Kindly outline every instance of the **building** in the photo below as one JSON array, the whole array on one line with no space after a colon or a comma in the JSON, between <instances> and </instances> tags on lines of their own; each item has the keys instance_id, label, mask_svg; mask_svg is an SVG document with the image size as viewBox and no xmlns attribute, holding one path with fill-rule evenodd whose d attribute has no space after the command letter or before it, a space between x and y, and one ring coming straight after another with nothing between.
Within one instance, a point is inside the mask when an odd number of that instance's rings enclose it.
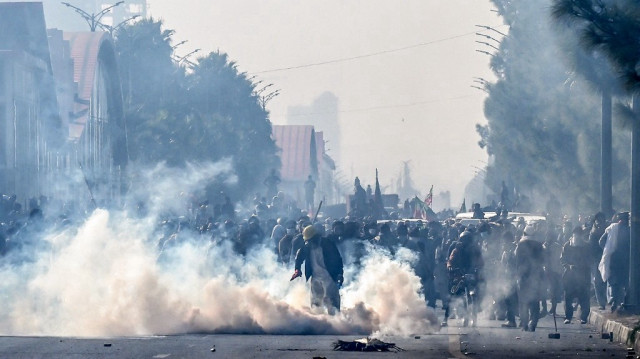
<instances>
[{"instance_id":1,"label":"building","mask_svg":"<svg viewBox=\"0 0 640 359\"><path fill-rule=\"evenodd\" d=\"M48 177L56 161L54 148L59 147L63 140L61 136L63 132L58 109L42 6L38 3L0 3L0 187L5 194L15 194L23 200L42 194L39 189L52 179Z\"/></svg>"},{"instance_id":2,"label":"building","mask_svg":"<svg viewBox=\"0 0 640 359\"><path fill-rule=\"evenodd\" d=\"M317 131L322 131L325 135L325 150L336 162L340 163L340 147L341 135L339 119L339 98L330 92L324 92L314 100L312 104L308 106L295 106L289 107L287 111L286 120L288 125L313 125Z\"/></svg>"},{"instance_id":3,"label":"building","mask_svg":"<svg viewBox=\"0 0 640 359\"><path fill-rule=\"evenodd\" d=\"M0 2L0 130L0 193L17 195L19 202L26 203L28 199L44 196L88 204L87 199L105 201L118 197L120 193L120 177L128 160L121 91L112 40L107 33L64 33L58 30L46 30L42 3Z\"/></svg>"},{"instance_id":4,"label":"building","mask_svg":"<svg viewBox=\"0 0 640 359\"><path fill-rule=\"evenodd\" d=\"M323 132L316 132L313 126L307 125L273 125L272 130L273 137L280 150L281 163L280 174L282 182L281 187L288 195L293 197L298 203L304 203L304 183L310 174L316 183L315 200L317 204L322 199L325 204L332 204L339 200L334 194L333 187L335 165L331 157L327 155L324 149Z\"/></svg>"}]
</instances>

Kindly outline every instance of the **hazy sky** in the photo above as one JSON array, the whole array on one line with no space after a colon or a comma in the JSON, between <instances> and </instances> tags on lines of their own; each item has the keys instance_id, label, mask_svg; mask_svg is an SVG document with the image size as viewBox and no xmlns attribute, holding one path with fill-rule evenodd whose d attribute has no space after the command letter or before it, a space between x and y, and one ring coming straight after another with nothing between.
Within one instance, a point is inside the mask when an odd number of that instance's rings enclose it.
<instances>
[{"instance_id":1,"label":"hazy sky","mask_svg":"<svg viewBox=\"0 0 640 359\"><path fill-rule=\"evenodd\" d=\"M204 52L220 50L229 54L241 70L253 75L282 92L268 106L273 124L285 124L288 106L310 105L322 92L330 91L339 98L339 119L342 136L339 169L351 183L354 176L359 176L364 184L373 184L376 166L380 171L381 184L385 186L395 182L404 162L409 159L416 188L425 194L433 183L435 193L450 189L454 207L460 203L466 183L486 160L486 153L477 146L476 123L484 123L483 107L484 93L471 87L474 77L493 79L489 67L489 56L474 50L491 50L475 41L484 39L474 34L478 29L475 24L490 25L507 32L488 0L335 0L310 1L289 0L149 0L151 15L163 20L166 28L175 29L174 42L189 41L178 48L182 54L199 47ZM274 70L323 63L332 63L279 71Z\"/></svg>"}]
</instances>

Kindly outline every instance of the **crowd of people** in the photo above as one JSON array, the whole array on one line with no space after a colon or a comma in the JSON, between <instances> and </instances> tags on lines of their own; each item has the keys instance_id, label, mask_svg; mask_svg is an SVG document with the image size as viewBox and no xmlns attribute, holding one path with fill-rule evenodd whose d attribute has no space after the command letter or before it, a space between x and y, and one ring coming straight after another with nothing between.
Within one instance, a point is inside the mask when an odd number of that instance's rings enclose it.
<instances>
[{"instance_id":1,"label":"crowd of people","mask_svg":"<svg viewBox=\"0 0 640 359\"><path fill-rule=\"evenodd\" d=\"M629 271L629 212L618 213L609 222L602 213L573 220L565 216L557 225L551 218L531 222L512 216L505 209L499 209L494 217L487 219L478 203L473 206L473 221L463 221L454 217L432 220L390 218L385 220L354 216L339 218L326 218L299 208L281 192L276 192L270 202L257 193L251 205L240 211L228 196L221 196L224 200L211 206L208 201L195 201L185 217L162 218L159 227L163 234L158 244L161 253L180 241L184 232L209 240L214 245L227 241L238 255L243 256L256 247L269 247L279 263L293 271L292 280L304 275L310 286L312 308L321 308L331 314L340 311L340 289L344 283L344 268L348 266L360 267L364 258L372 251L381 251L394 258L401 250L413 253L412 269L420 281L426 305L435 309L438 305L444 310L443 327L453 317L461 319L464 325L476 325L476 317L468 315L468 301L463 300L469 294L459 280L469 273L474 275L473 292L474 310L485 313L489 319L504 321L503 327L534 331L541 316L549 314L557 315L558 304L564 303L564 323L572 323L576 309L580 309L579 322L586 323L592 300L602 309L618 310L623 306ZM41 210L47 203L46 197L31 201L24 210L14 196L3 196L0 205L0 255L18 249L28 234L39 228L48 220L48 225L63 225L68 219L65 215L45 216Z\"/></svg>"}]
</instances>

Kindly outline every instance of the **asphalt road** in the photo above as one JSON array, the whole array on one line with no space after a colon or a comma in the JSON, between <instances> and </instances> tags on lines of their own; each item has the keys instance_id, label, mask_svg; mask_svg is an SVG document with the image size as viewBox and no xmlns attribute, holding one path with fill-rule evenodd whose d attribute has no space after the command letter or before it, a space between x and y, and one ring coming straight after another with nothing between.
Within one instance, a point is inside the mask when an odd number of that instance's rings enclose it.
<instances>
[{"instance_id":1,"label":"asphalt road","mask_svg":"<svg viewBox=\"0 0 640 359\"><path fill-rule=\"evenodd\" d=\"M172 336L97 338L45 337L0 337L0 358L205 358L209 359L224 358L409 358L626 358L628 352L624 346L601 339L601 334L588 325L575 324L565 325L558 319L558 329L561 339L549 339L548 334L554 332L552 317L545 317L540 323L536 332L523 332L518 329L501 329L499 321L480 320L477 328L458 328L456 320L450 320L450 326L441 329L439 333L428 335L419 334L409 337L383 337L378 339L394 343L405 351L369 353L333 351L332 343L338 339L351 340L361 338L356 336L285 336L263 335L219 335L191 334Z\"/></svg>"}]
</instances>

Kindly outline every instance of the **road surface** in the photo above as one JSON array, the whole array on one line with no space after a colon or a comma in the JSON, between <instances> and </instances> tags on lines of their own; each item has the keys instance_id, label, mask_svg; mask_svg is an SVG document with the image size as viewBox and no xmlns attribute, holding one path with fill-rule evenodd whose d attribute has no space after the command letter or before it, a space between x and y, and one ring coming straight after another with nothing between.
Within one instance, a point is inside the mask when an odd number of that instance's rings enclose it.
<instances>
[{"instance_id":1,"label":"road surface","mask_svg":"<svg viewBox=\"0 0 640 359\"><path fill-rule=\"evenodd\" d=\"M502 329L499 321L480 320L476 328L457 327L457 321L450 319L450 326L441 329L439 333L428 335L419 333L408 337L380 337L382 341L395 343L405 351L370 353L333 351L332 343L338 340L355 340L362 336L315 335L303 336L192 334L169 336L99 338L41 337L0 337L0 358L205 358L209 359L224 358L461 358L625 358L628 354L625 346L601 338L601 334L588 325L575 324L565 325L558 319L558 331L561 335L561 339L549 339L548 334L554 332L552 317L548 316L542 319L536 332L523 332L518 329Z\"/></svg>"}]
</instances>

